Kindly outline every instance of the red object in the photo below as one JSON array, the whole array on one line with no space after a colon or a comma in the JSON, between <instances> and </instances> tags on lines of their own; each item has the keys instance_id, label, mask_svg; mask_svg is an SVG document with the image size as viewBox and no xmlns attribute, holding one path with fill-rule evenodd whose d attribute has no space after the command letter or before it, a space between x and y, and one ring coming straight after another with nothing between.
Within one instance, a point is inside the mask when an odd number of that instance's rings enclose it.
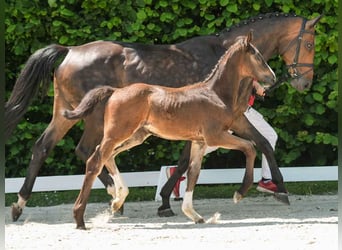
<instances>
[{"instance_id":1,"label":"red object","mask_svg":"<svg viewBox=\"0 0 342 250\"><path fill-rule=\"evenodd\" d=\"M276 192L278 191L276 190L278 190L276 185L270 180L270 181L265 182L262 180L260 180L257 187L257 190L261 192L272 193L272 194Z\"/></svg>"},{"instance_id":2,"label":"red object","mask_svg":"<svg viewBox=\"0 0 342 250\"><path fill-rule=\"evenodd\" d=\"M185 180L187 178L182 176L177 180L177 181L175 186L173 190L173 192L176 198L179 198L180 196L180 182ZM175 172L177 167L170 167L170 176L173 175L174 171Z\"/></svg>"},{"instance_id":3,"label":"red object","mask_svg":"<svg viewBox=\"0 0 342 250\"><path fill-rule=\"evenodd\" d=\"M249 99L248 104L249 106L253 106L255 99L255 95L251 95Z\"/></svg>"}]
</instances>

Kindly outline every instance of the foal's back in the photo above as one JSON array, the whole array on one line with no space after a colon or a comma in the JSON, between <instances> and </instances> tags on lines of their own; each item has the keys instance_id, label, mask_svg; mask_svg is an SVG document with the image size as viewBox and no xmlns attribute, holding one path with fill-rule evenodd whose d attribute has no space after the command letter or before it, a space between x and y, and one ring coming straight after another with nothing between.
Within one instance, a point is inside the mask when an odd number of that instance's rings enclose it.
<instances>
[{"instance_id":1,"label":"foal's back","mask_svg":"<svg viewBox=\"0 0 342 250\"><path fill-rule=\"evenodd\" d=\"M160 137L173 140L203 140L203 132L206 126L215 126L220 130L225 130L224 126L227 122L227 108L212 90L208 88L205 84L201 83L180 88L169 88L141 83L137 83L121 89L116 89L108 102L105 119L107 124L106 127L113 131L107 131L110 133L123 133L116 130L131 132L143 127L151 133Z\"/></svg>"}]
</instances>

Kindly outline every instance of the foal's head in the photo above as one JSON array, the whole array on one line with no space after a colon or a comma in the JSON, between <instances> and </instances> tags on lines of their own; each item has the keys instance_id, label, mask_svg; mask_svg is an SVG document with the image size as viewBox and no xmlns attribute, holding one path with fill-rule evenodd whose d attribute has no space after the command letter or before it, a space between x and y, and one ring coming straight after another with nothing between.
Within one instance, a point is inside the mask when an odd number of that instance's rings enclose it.
<instances>
[{"instance_id":1,"label":"foal's head","mask_svg":"<svg viewBox=\"0 0 342 250\"><path fill-rule=\"evenodd\" d=\"M273 71L269 66L261 54L255 46L251 42L253 38L253 34L251 30L246 36L236 38L236 44L241 48L234 53L237 53L236 61L239 65L238 69L239 73L242 78L246 78L247 77L252 78L262 83L266 83L270 85L274 84L276 80L276 77Z\"/></svg>"}]
</instances>

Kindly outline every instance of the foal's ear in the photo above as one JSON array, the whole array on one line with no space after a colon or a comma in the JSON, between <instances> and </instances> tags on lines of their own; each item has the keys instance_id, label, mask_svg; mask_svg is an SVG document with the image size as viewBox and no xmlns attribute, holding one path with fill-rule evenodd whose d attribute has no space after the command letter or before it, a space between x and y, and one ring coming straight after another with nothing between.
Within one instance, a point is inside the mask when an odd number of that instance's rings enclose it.
<instances>
[{"instance_id":1,"label":"foal's ear","mask_svg":"<svg viewBox=\"0 0 342 250\"><path fill-rule=\"evenodd\" d=\"M247 44L251 43L253 39L253 30L251 29L248 33L246 39Z\"/></svg>"},{"instance_id":2,"label":"foal's ear","mask_svg":"<svg viewBox=\"0 0 342 250\"><path fill-rule=\"evenodd\" d=\"M253 30L250 30L244 40L244 44L246 49L248 50L246 51L253 51L254 53L254 50L251 50L251 45L250 47L251 42L253 39Z\"/></svg>"}]
</instances>

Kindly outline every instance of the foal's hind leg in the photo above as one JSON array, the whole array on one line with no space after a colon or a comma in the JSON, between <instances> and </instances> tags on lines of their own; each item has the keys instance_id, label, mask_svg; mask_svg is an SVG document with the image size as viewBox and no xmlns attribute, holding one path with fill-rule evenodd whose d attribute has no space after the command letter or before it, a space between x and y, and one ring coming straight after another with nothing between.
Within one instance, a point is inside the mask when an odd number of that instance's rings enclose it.
<instances>
[{"instance_id":1,"label":"foal's hind leg","mask_svg":"<svg viewBox=\"0 0 342 250\"><path fill-rule=\"evenodd\" d=\"M101 104L93 113L84 119L84 131L79 143L76 149L76 154L85 162L95 150L96 146L100 144L103 134L103 111L104 109ZM109 195L111 195L115 200L115 186L112 178L109 174L106 168L103 168L99 176L98 177L105 186Z\"/></svg>"},{"instance_id":2,"label":"foal's hind leg","mask_svg":"<svg viewBox=\"0 0 342 250\"><path fill-rule=\"evenodd\" d=\"M59 112L54 112L54 115L50 123L43 133L36 142L34 146L31 159L23 185L20 190L18 195L18 199L17 203L12 203L12 217L13 221L17 221L21 214L32 192L33 186L39 171L49 154L58 142L63 138L66 133L77 121L66 120Z\"/></svg>"},{"instance_id":3,"label":"foal's hind leg","mask_svg":"<svg viewBox=\"0 0 342 250\"><path fill-rule=\"evenodd\" d=\"M115 163L114 157L110 157L110 158L106 163L105 165L109 172L111 177L115 184L114 188L110 194L112 194L113 198L111 205L113 213L117 211L121 210L125 200L129 193L129 190L118 169Z\"/></svg>"},{"instance_id":4,"label":"foal's hind leg","mask_svg":"<svg viewBox=\"0 0 342 250\"><path fill-rule=\"evenodd\" d=\"M150 134L142 128L137 131L127 140L117 147L115 148L114 152L114 156L109 159L106 164L106 168L107 168L115 184L115 190L112 203L112 211L115 212L119 210L122 206L129 192L127 186L122 178L118 169L115 163L115 156L124 151L141 144Z\"/></svg>"}]
</instances>

